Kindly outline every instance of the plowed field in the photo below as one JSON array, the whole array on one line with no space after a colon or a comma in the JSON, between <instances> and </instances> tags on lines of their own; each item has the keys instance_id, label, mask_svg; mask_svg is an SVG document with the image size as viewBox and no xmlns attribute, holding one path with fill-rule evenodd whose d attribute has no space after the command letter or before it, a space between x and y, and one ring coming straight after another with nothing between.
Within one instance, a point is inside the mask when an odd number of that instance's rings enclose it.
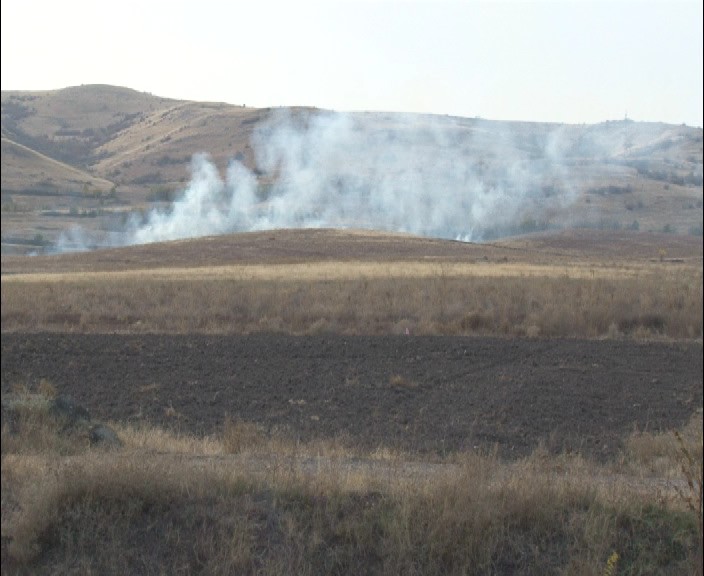
<instances>
[{"instance_id":1,"label":"plowed field","mask_svg":"<svg viewBox=\"0 0 704 576\"><path fill-rule=\"evenodd\" d=\"M574 451L599 459L614 457L632 430L660 431L682 426L702 405L702 344L619 341L512 339L398 336L358 337L330 335L300 337L266 334L249 336L25 334L2 333L2 392L9 392L15 385L35 386L44 377L61 393L70 394L98 419L147 422L199 435L219 433L226 417L257 423L267 430L300 439L335 438L366 448L385 446L426 454L497 447L500 455L508 458L527 454L541 443L552 451Z\"/></svg>"}]
</instances>

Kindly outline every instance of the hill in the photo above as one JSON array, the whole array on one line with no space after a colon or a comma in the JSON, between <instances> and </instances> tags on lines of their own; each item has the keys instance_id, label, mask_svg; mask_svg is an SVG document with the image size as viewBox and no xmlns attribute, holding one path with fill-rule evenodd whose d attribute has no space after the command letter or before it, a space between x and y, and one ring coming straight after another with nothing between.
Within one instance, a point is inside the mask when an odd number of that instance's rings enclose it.
<instances>
[{"instance_id":1,"label":"hill","mask_svg":"<svg viewBox=\"0 0 704 576\"><path fill-rule=\"evenodd\" d=\"M491 121L477 118L366 112L342 114L312 109L256 109L222 103L180 101L108 85L87 85L51 91L2 91L2 223L4 252L20 252L49 246L71 227L79 226L88 234L122 233L130 214L142 219L155 207L167 208L189 186L193 155L204 152L227 190L237 187L225 174L233 158L245 167L253 183L246 192L250 202L242 209L251 227L331 226L377 228L448 237L494 238L533 231L577 227L638 230L702 235L702 129L625 120L586 125ZM220 228L180 231L156 239L251 229L228 213ZM208 216L233 199L215 190L207 205ZM270 200L284 197L283 207ZM223 189L217 180L210 189ZM472 200L463 201L467 189Z\"/></svg>"},{"instance_id":2,"label":"hill","mask_svg":"<svg viewBox=\"0 0 704 576\"><path fill-rule=\"evenodd\" d=\"M32 190L38 194L53 195L68 194L72 191L79 192L86 186L93 190L107 192L112 188L113 184L107 180L95 177L88 173L69 164L54 159L28 147L3 137L1 141L2 149L3 190L26 190L27 182L32 182Z\"/></svg>"},{"instance_id":3,"label":"hill","mask_svg":"<svg viewBox=\"0 0 704 576\"><path fill-rule=\"evenodd\" d=\"M9 254L2 254L2 273L6 276L21 274L52 274L92 272L120 272L154 270L221 268L236 266L326 264L362 264L417 263L450 267L455 264L512 264L526 266L600 267L621 265L630 267L673 262L700 269L704 255L702 242L693 236L625 231L566 230L561 232L537 233L490 243L471 243L361 230L305 229L290 229L223 235L75 253L41 255L31 258Z\"/></svg>"}]
</instances>

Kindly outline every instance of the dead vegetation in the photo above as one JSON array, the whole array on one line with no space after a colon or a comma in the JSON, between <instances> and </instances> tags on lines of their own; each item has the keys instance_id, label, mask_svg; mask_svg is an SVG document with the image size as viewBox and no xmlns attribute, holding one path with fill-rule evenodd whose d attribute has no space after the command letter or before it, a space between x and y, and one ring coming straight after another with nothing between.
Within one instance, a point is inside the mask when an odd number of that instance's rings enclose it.
<instances>
[{"instance_id":1,"label":"dead vegetation","mask_svg":"<svg viewBox=\"0 0 704 576\"><path fill-rule=\"evenodd\" d=\"M609 235L581 232L542 235L490 245L471 244L365 231L307 230L276 230L59 256L2 257L2 331L44 331L148 333L249 333L256 332L374 334L395 333L610 338L702 338L702 244L695 239L662 235L628 234ZM656 258L662 250L678 262Z\"/></svg>"},{"instance_id":2,"label":"dead vegetation","mask_svg":"<svg viewBox=\"0 0 704 576\"><path fill-rule=\"evenodd\" d=\"M3 573L196 573L215 574L248 573L511 574L603 574L610 565L612 573L682 574L696 571L701 552L701 525L680 489L690 478L675 472L684 462L701 483L701 413L679 436L682 450L663 449L672 434L651 437L637 435L637 451L626 450L619 462L601 466L572 455L551 456L540 450L525 459L506 464L491 454L456 453L440 461L414 462L402 454L363 454L324 444L299 445L284 438L270 437L245 422L225 422L223 436L203 438L181 437L157 429L114 424L125 444L121 451L106 451L75 443L65 456L57 454L55 440L37 445L35 437L55 438L63 434L46 412L45 396L24 392L11 400L23 409L13 431L3 417L2 440L2 510Z\"/></svg>"},{"instance_id":3,"label":"dead vegetation","mask_svg":"<svg viewBox=\"0 0 704 576\"><path fill-rule=\"evenodd\" d=\"M702 269L668 264L636 268L543 267L524 265L437 264L418 262L376 264L327 262L297 265L224 267L220 269L166 269L146 271L37 275L2 275L2 325L4 331L33 331L155 333L250 333L255 332L373 334L389 333L608 338L702 338Z\"/></svg>"}]
</instances>

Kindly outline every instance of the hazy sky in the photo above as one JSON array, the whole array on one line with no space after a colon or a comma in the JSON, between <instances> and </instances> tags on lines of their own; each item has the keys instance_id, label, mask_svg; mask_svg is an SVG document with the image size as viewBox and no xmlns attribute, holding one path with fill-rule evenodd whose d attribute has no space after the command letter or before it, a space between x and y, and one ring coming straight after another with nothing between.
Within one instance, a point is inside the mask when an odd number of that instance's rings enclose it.
<instances>
[{"instance_id":1,"label":"hazy sky","mask_svg":"<svg viewBox=\"0 0 704 576\"><path fill-rule=\"evenodd\" d=\"M227 102L252 106L306 105L339 110L382 110L424 112L494 119L588 123L625 118L703 126L703 42L701 1L526 1L516 2L367 0L314 2L251 0L247 2L214 1L84 0L2 0L2 90L36 90L97 83L118 85L173 98Z\"/></svg>"}]
</instances>

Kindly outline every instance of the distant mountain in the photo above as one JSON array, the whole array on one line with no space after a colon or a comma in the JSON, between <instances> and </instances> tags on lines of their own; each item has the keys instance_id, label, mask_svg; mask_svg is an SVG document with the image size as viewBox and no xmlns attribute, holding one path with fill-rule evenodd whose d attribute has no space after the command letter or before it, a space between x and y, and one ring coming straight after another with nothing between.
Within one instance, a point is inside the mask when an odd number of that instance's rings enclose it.
<instances>
[{"instance_id":1,"label":"distant mountain","mask_svg":"<svg viewBox=\"0 0 704 576\"><path fill-rule=\"evenodd\" d=\"M55 236L74 217L148 207L151 202L171 199L189 183L192 155L205 152L223 175L231 159L236 158L264 185L273 183L284 168L263 166L256 142L284 109L257 109L227 104L175 100L108 85L87 85L51 91L2 91L2 167L3 237L34 237L41 228L39 220L50 213L54 219L41 235ZM444 116L362 112L348 114L357 132L365 135L355 141L389 149L389 170L403 179L406 168L397 164L399 147L406 144L416 155L433 154L433 147L452 151L453 165L464 161L474 177L484 178L487 191L515 186L511 173L519 170L526 174L546 173L540 184L544 196L559 195L570 187L570 214L560 216L561 225L582 223L662 229L668 226L678 233L696 232L702 221L702 128L620 120L590 125L567 125L525 122L505 122ZM318 115L330 113L306 107L286 111L292 124L304 131ZM553 202L550 213L524 216L524 232L549 220L565 206ZM362 178L367 167L351 160L350 165ZM57 213L68 217L59 223Z\"/></svg>"}]
</instances>

